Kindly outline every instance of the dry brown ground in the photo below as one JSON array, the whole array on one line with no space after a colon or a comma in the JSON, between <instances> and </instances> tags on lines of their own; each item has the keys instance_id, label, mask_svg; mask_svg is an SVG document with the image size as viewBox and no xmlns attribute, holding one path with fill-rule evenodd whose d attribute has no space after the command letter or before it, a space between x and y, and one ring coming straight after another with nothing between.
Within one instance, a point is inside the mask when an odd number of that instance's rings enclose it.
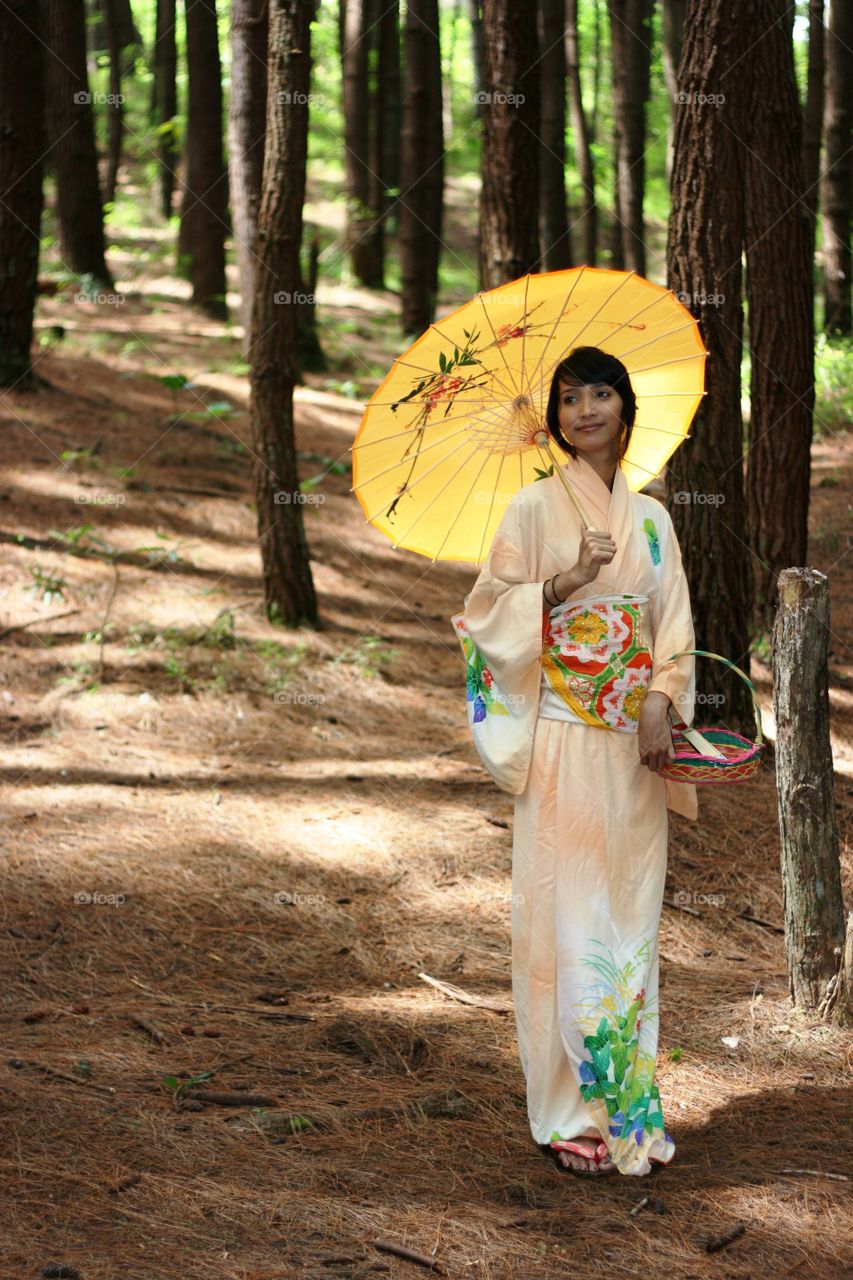
<instances>
[{"instance_id":1,"label":"dry brown ground","mask_svg":"<svg viewBox=\"0 0 853 1280\"><path fill-rule=\"evenodd\" d=\"M63 322L67 336L37 366L47 385L35 394L15 391L2 401L0 628L39 620L2 636L3 1017L0 1275L18 1280L64 1262L87 1280L271 1280L275 1277L416 1277L423 1268L375 1249L378 1237L436 1256L450 1277L665 1276L674 1280L850 1276L853 1265L852 1184L826 1175L851 1173L851 1035L791 1013L781 933L741 919L743 909L778 927L782 897L772 755L754 784L700 795L701 822L672 818L669 893L724 894L724 904L664 910L659 1082L677 1160L652 1178L583 1181L559 1173L530 1142L511 1011L509 913L512 803L479 768L466 728L462 660L449 622L474 574L398 552L364 522L347 475L327 474L306 516L323 629L282 632L264 621L248 470L245 380L228 371L240 357L234 338L172 300L159 311L130 295L122 307L83 308L57 298L40 304L40 324ZM848 904L853 901L849 844L853 766L853 668L849 645L853 566L847 529L852 437L830 435L815 447L812 564L830 573L833 604L832 702L838 809ZM297 436L305 478L326 469L316 458L347 459L359 404L321 391L319 376L299 396ZM360 329L345 336L352 371L391 359L396 341L357 302L325 312L356 318ZM212 1089L269 1094L272 1109L177 1105L173 1086L204 1072ZM421 970L496 1001L495 1009L462 1005L423 983ZM224 397L242 411L225 421L168 418ZM33 570L63 578L63 599L32 595ZM177 369L200 384L173 396L156 378ZM63 545L54 535L89 523L102 541ZM744 1235L715 1255L704 1244L741 1221ZM109 550L161 547L114 564ZM661 1203L629 1215L645 1194Z\"/></svg>"}]
</instances>

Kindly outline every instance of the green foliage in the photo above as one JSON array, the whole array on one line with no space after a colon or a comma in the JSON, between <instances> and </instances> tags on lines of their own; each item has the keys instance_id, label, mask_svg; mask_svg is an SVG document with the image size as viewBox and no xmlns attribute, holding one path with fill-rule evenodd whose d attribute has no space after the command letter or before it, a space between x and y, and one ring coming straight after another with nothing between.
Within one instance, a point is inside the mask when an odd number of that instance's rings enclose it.
<instances>
[{"instance_id":1,"label":"green foliage","mask_svg":"<svg viewBox=\"0 0 853 1280\"><path fill-rule=\"evenodd\" d=\"M45 571L38 566L30 568L29 572L33 579L32 583L24 589L38 596L48 605L66 598L65 591L68 585L67 581L63 575L49 571Z\"/></svg>"},{"instance_id":2,"label":"green foliage","mask_svg":"<svg viewBox=\"0 0 853 1280\"><path fill-rule=\"evenodd\" d=\"M386 646L380 637L367 635L361 637L357 642L341 652L331 663L332 668L336 668L343 664L353 665L359 668L365 676L375 677L383 666L395 660L401 654L398 649Z\"/></svg>"}]
</instances>

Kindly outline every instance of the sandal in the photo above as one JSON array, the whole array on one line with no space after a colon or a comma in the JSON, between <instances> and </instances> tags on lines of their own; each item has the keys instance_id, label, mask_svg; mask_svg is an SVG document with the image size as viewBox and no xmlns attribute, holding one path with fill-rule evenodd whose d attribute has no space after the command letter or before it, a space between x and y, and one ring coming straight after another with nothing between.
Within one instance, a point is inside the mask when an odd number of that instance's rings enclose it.
<instances>
[{"instance_id":1,"label":"sandal","mask_svg":"<svg viewBox=\"0 0 853 1280\"><path fill-rule=\"evenodd\" d=\"M553 1160L560 1171L588 1177L606 1176L616 1171L615 1163L605 1168L598 1167L610 1155L606 1145L602 1140L598 1143L593 1153L581 1146L576 1141L559 1139L549 1144L537 1144L543 1152ZM595 1168L577 1169L569 1165L565 1165L558 1155L561 1150L568 1151L587 1160L594 1160ZM595 1141L592 1137L588 1141Z\"/></svg>"}]
</instances>

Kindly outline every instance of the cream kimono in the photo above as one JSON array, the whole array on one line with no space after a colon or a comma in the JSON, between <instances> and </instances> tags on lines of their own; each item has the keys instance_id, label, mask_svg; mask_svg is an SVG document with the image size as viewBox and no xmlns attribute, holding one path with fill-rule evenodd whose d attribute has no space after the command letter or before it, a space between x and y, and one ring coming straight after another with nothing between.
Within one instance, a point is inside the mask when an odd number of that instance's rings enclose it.
<instances>
[{"instance_id":1,"label":"cream kimono","mask_svg":"<svg viewBox=\"0 0 853 1280\"><path fill-rule=\"evenodd\" d=\"M467 657L469 709L477 751L498 785L515 795L512 879L512 982L521 1062L527 1085L528 1114L533 1137L539 1144L582 1136L601 1136L621 1173L640 1175L673 1158L675 1142L665 1133L658 1089L654 1082L658 1034L658 935L667 857L668 806L691 819L697 816L695 786L666 781L640 763L636 721L643 698L627 679L612 682L606 698L608 725L594 724L578 702L558 698L543 663L542 581L577 563L581 522L557 475L526 485L509 503L477 581L453 621ZM687 584L670 515L656 499L629 490L623 471L617 468L612 493L589 464L577 458L563 468L596 529L608 530L616 543L614 559L547 621L584 600L580 637L600 635L630 602L643 648L639 673L649 688L667 693L684 723L693 722L694 658L670 656L696 647Z\"/></svg>"}]
</instances>

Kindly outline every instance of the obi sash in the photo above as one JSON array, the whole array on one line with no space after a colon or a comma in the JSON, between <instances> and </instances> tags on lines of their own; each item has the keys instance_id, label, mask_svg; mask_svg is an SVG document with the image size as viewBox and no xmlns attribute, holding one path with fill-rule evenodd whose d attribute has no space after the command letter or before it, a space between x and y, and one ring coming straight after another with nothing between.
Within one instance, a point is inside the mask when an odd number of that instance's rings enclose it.
<instances>
[{"instance_id":1,"label":"obi sash","mask_svg":"<svg viewBox=\"0 0 853 1280\"><path fill-rule=\"evenodd\" d=\"M640 712L652 678L652 654L645 641L643 609L650 602L646 596L623 594L592 597L579 602L564 601L543 618L542 672L550 688L581 721L593 727L637 734Z\"/></svg>"}]
</instances>

